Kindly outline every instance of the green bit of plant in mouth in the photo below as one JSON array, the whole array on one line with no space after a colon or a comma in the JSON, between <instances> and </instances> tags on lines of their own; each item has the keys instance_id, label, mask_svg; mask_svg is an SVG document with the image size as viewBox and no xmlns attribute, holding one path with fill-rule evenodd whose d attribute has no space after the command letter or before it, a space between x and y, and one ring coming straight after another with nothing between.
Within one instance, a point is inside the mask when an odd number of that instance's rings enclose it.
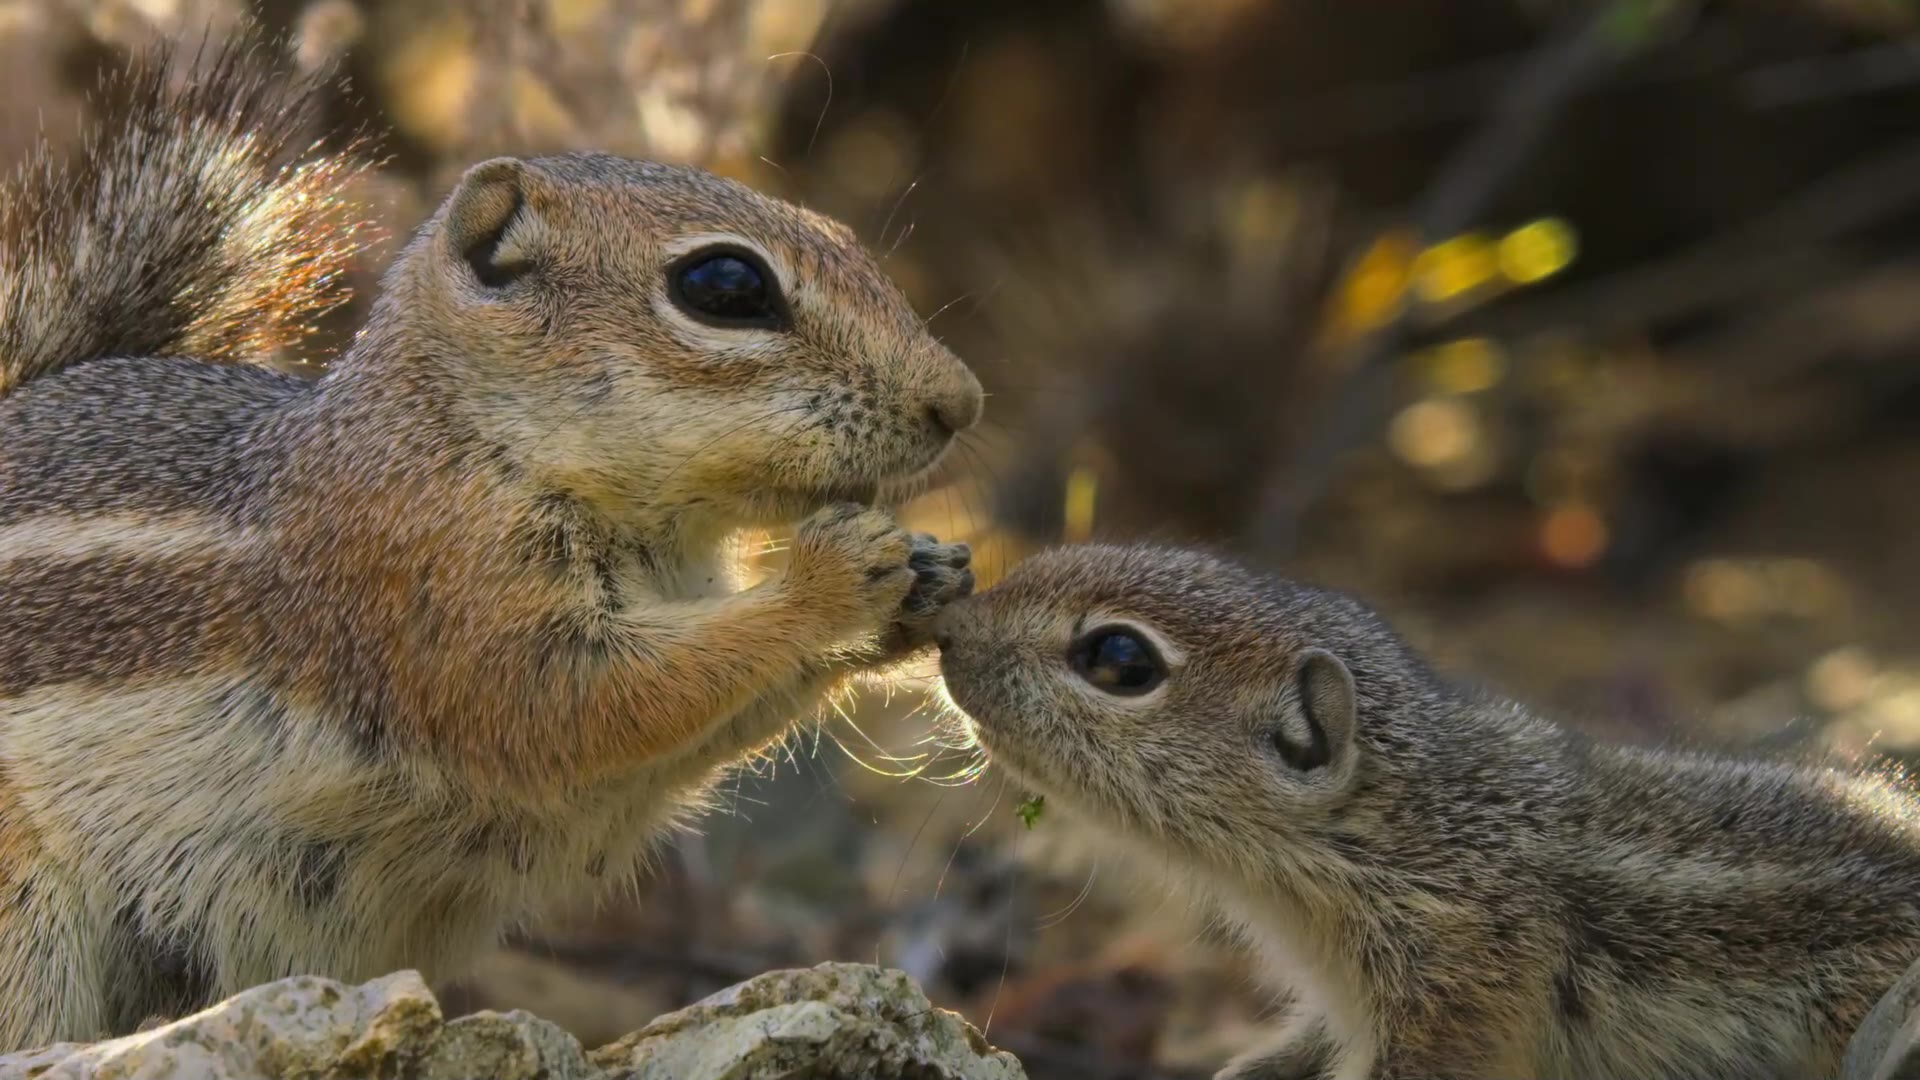
<instances>
[{"instance_id":1,"label":"green bit of plant in mouth","mask_svg":"<svg viewBox=\"0 0 1920 1080\"><path fill-rule=\"evenodd\" d=\"M1026 799L1016 808L1016 812L1023 822L1026 828L1031 830L1043 812L1045 800L1044 795Z\"/></svg>"}]
</instances>

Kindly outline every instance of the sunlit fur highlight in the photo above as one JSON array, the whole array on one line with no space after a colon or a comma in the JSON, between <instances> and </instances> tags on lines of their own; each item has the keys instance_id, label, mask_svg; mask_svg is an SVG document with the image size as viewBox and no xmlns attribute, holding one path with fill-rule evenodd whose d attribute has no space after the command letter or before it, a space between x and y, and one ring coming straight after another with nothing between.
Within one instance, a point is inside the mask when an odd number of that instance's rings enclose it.
<instances>
[{"instance_id":1,"label":"sunlit fur highlight","mask_svg":"<svg viewBox=\"0 0 1920 1080\"><path fill-rule=\"evenodd\" d=\"M274 76L250 48L234 43L197 58L201 76L183 82L175 58L162 50L146 54L99 90L109 112L72 158L37 146L0 191L0 395L73 363L103 356L186 356L234 362L256 361L305 337L315 319L345 300L341 272L359 246L363 226L341 193L365 165L356 143L324 148L313 141L322 76Z\"/></svg>"}]
</instances>

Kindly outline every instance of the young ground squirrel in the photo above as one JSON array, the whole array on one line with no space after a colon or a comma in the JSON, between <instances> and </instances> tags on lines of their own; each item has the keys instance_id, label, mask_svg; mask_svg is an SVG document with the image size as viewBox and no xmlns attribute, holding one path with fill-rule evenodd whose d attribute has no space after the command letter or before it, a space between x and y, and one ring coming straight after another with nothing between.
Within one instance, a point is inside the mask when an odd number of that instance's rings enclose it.
<instances>
[{"instance_id":1,"label":"young ground squirrel","mask_svg":"<svg viewBox=\"0 0 1920 1080\"><path fill-rule=\"evenodd\" d=\"M886 513L858 505L925 472L979 415L982 391L843 226L706 173L588 153L475 165L391 267L367 327L317 382L232 363L290 339L321 305L351 237L337 212L348 166L301 145L314 87L276 82L228 51L183 86L150 60L115 90L131 108L69 168L35 160L0 197L0 1049L120 1031L268 978L307 972L354 980L405 965L444 973L514 921L621 880L717 770L778 738L844 675L916 647L928 615L972 586L965 548L905 534ZM783 575L739 589L725 543L740 527L806 517Z\"/></svg>"},{"instance_id":2,"label":"young ground squirrel","mask_svg":"<svg viewBox=\"0 0 1920 1080\"><path fill-rule=\"evenodd\" d=\"M1170 866L1245 936L1294 1005L1277 1038L1231 1063L1219 1076L1540 1080L1814 1080L1836 1074L1847 1038L1920 951L1920 808L1889 776L1594 744L1509 702L1447 686L1371 612L1347 597L1257 575L1221 559L1177 549L1093 546L1045 553L1016 568L1001 585L949 609L936 625L947 689L992 757L1071 813L1086 815L1157 865Z\"/></svg>"}]
</instances>

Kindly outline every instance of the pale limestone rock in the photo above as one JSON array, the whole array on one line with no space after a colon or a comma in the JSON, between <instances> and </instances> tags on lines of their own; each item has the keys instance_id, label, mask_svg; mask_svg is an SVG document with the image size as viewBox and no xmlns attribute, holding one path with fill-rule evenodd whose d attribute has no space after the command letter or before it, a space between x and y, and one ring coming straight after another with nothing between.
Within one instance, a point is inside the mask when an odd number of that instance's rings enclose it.
<instances>
[{"instance_id":1,"label":"pale limestone rock","mask_svg":"<svg viewBox=\"0 0 1920 1080\"><path fill-rule=\"evenodd\" d=\"M319 978L298 977L256 987L200 1013L135 1035L92 1044L66 1044L0 1058L0 1080L328 1080L352 1078L534 1080L592 1080L597 1074L586 1065L580 1046L560 1029L523 1013L481 1013L446 1024L437 1001L415 972L401 972L355 987Z\"/></svg>"},{"instance_id":2,"label":"pale limestone rock","mask_svg":"<svg viewBox=\"0 0 1920 1080\"><path fill-rule=\"evenodd\" d=\"M92 1044L71 1043L0 1057L0 1080L530 1080L774 1080L793 1076L933 1080L1025 1080L1014 1057L994 1050L957 1014L935 1009L905 974L862 965L828 964L810 969L767 973L664 1017L589 1056L561 1028L523 1012L484 1012L448 1022L418 974L403 971L356 987L305 976L256 987L196 1015L134 1035Z\"/></svg>"},{"instance_id":3,"label":"pale limestone rock","mask_svg":"<svg viewBox=\"0 0 1920 1080\"><path fill-rule=\"evenodd\" d=\"M771 972L725 990L687 1008L659 1018L645 1028L592 1054L592 1061L606 1070L607 1080L775 1080L791 1076L934 1080L1025 1080L1017 1059L988 1045L980 1033L956 1014L935 1008L904 973L865 965L828 963L809 969Z\"/></svg>"}]
</instances>

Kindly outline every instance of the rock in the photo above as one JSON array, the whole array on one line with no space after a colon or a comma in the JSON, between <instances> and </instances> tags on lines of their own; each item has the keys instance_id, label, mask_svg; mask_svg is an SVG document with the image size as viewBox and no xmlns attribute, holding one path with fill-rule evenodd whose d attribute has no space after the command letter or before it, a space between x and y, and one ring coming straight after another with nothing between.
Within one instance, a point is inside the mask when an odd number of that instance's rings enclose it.
<instances>
[{"instance_id":1,"label":"rock","mask_svg":"<svg viewBox=\"0 0 1920 1080\"><path fill-rule=\"evenodd\" d=\"M792 1076L935 1080L1025 1080L1014 1057L994 1050L959 1015L936 1009L903 973L861 965L829 964L762 975L657 1021L589 1055L559 1027L523 1012L483 1012L448 1022L418 974L403 971L356 987L306 976L257 987L193 1016L135 1035L91 1044L69 1043L0 1057L0 1080L509 1080L770 1080Z\"/></svg>"},{"instance_id":2,"label":"rock","mask_svg":"<svg viewBox=\"0 0 1920 1080\"><path fill-rule=\"evenodd\" d=\"M1916 962L1875 1006L1852 1039L1841 1072L1841 1080L1920 1080L1920 962Z\"/></svg>"},{"instance_id":3,"label":"rock","mask_svg":"<svg viewBox=\"0 0 1920 1080\"><path fill-rule=\"evenodd\" d=\"M607 1080L774 1080L787 1077L912 1078L916 1080L1025 1080L1017 1059L988 1045L980 1033L957 1014L935 1008L904 973L865 965L828 963L809 969L770 972L718 993L690 1007L659 1018L645 1028L594 1053L590 1059L606 1071Z\"/></svg>"},{"instance_id":4,"label":"rock","mask_svg":"<svg viewBox=\"0 0 1920 1080\"><path fill-rule=\"evenodd\" d=\"M401 1078L427 1080L484 1077L500 1080L587 1080L595 1076L576 1041L553 1025L523 1013L483 1013L446 1023L436 1000L416 973L401 972L355 987L313 977L297 977L253 988L201 1013L138 1034L93 1044L67 1044L0 1058L0 1080L158 1080L190 1077L211 1080L267 1080L271 1078Z\"/></svg>"}]
</instances>

